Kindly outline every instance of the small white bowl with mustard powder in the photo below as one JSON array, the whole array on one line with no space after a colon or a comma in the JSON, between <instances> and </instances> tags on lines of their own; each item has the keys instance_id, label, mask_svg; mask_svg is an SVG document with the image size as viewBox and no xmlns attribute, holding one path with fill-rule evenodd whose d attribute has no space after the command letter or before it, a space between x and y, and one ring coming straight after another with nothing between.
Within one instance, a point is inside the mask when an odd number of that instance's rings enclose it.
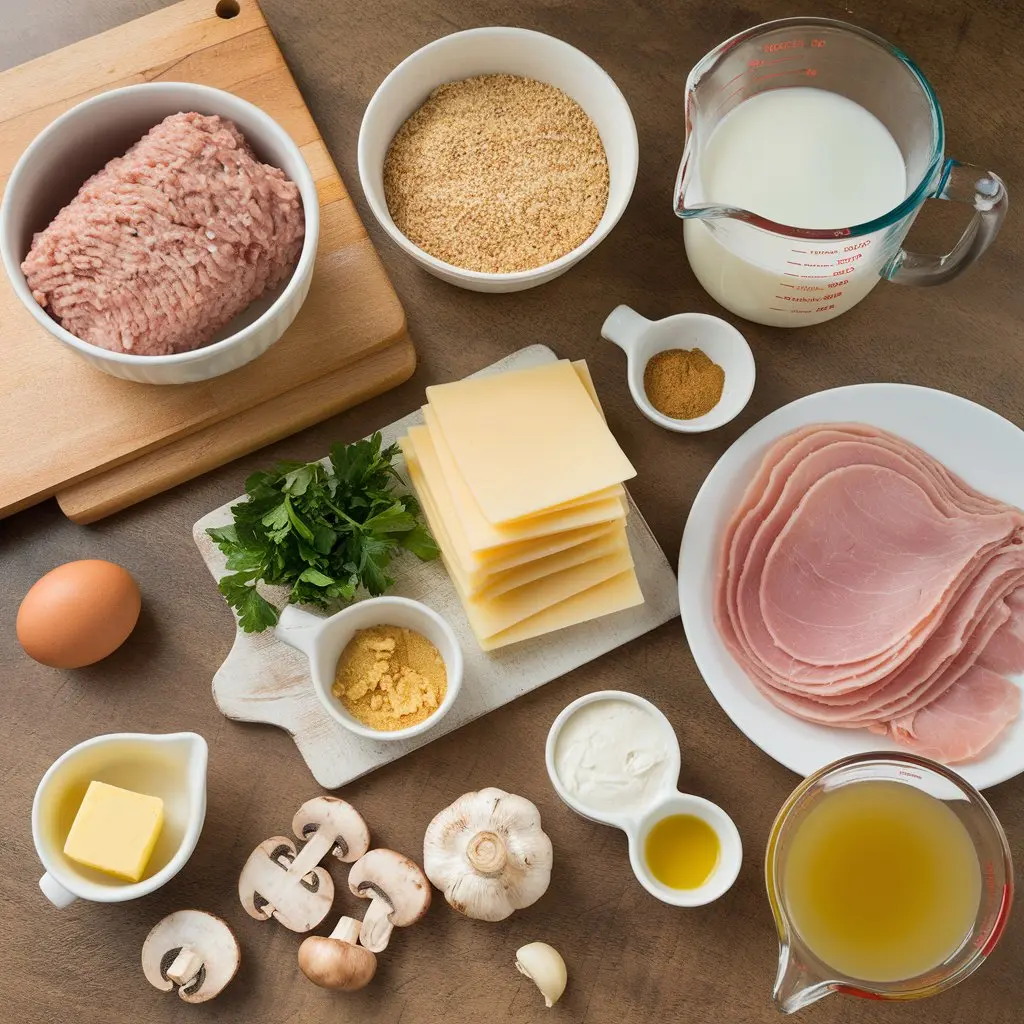
<instances>
[{"instance_id":1,"label":"small white bowl with mustard powder","mask_svg":"<svg viewBox=\"0 0 1024 1024\"><path fill-rule=\"evenodd\" d=\"M387 76L366 108L357 144L360 180L373 214L395 243L432 274L460 287L483 292L508 292L528 289L563 274L604 239L621 217L633 192L638 166L638 143L634 119L622 93L598 64L575 47L543 33L511 27L485 27L447 35L414 52Z\"/></svg>"},{"instance_id":2,"label":"small white bowl with mustard powder","mask_svg":"<svg viewBox=\"0 0 1024 1024\"><path fill-rule=\"evenodd\" d=\"M411 739L433 728L453 706L460 691L463 672L463 654L451 626L438 613L422 603L402 597L386 596L362 600L325 619L288 604L282 611L274 636L307 656L314 691L331 717L356 735L382 741Z\"/></svg>"}]
</instances>

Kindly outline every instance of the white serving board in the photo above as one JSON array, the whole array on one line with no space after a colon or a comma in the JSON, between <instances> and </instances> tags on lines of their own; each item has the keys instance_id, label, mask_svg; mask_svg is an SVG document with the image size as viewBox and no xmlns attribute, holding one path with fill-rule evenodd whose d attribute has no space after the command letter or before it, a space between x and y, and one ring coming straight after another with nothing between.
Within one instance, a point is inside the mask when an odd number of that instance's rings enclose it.
<instances>
[{"instance_id":1,"label":"white serving board","mask_svg":"<svg viewBox=\"0 0 1024 1024\"><path fill-rule=\"evenodd\" d=\"M233 648L213 679L213 696L220 710L231 719L270 724L289 731L317 782L327 789L335 789L583 665L678 616L678 593L675 575L659 545L630 496L627 533L645 603L634 608L489 653L481 652L441 561L424 563L407 554L391 564L395 585L391 593L419 600L435 609L451 623L466 655L463 685L457 703L432 731L408 741L376 742L353 735L327 715L313 692L305 657L275 638L271 630L256 635L237 631ZM229 523L230 506L243 499L239 497L204 516L193 528L194 541L215 580L225 574L225 558L206 534L206 528ZM482 370L477 375L527 368L558 359L548 347L533 344ZM382 430L385 445L392 443L423 418L419 409Z\"/></svg>"}]
</instances>

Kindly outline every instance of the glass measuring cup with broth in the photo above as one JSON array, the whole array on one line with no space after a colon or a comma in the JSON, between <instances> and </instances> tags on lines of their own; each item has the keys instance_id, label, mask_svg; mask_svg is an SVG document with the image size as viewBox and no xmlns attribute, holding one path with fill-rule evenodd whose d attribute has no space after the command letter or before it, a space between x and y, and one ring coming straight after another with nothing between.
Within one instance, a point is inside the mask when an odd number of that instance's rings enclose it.
<instances>
[{"instance_id":1,"label":"glass measuring cup with broth","mask_svg":"<svg viewBox=\"0 0 1024 1024\"><path fill-rule=\"evenodd\" d=\"M788 18L756 26L723 42L693 67L686 84L686 142L674 193L674 211L683 219L686 253L697 280L717 302L746 319L773 326L796 327L828 321L861 301L880 279L919 285L944 283L973 263L994 239L1007 210L1006 187L997 175L946 156L942 113L933 89L921 71L901 51L868 31L827 18ZM925 199L945 198L974 206L974 218L951 252L941 257L906 252L901 245Z\"/></svg>"},{"instance_id":2,"label":"glass measuring cup with broth","mask_svg":"<svg viewBox=\"0 0 1024 1024\"><path fill-rule=\"evenodd\" d=\"M878 999L906 1000L936 994L969 976L989 955L1005 928L1012 900L1013 878L1010 854L1002 828L984 797L953 771L925 758L884 752L852 756L820 770L801 784L780 811L770 836L766 856L766 883L779 934L779 967L773 995L778 1008L791 1013L833 992Z\"/></svg>"}]
</instances>

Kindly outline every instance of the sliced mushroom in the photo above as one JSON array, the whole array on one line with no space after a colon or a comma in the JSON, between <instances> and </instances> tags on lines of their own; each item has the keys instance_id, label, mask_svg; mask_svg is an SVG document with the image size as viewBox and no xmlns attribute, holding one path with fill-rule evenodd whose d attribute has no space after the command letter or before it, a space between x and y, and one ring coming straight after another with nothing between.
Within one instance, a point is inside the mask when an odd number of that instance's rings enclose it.
<instances>
[{"instance_id":1,"label":"sliced mushroom","mask_svg":"<svg viewBox=\"0 0 1024 1024\"><path fill-rule=\"evenodd\" d=\"M214 915L199 910L182 910L167 916L151 929L142 947L141 962L146 979L155 987L163 991L171 991L176 988L181 999L189 1003L201 1003L216 997L233 978L240 964L240 952L237 940L226 923Z\"/></svg>"},{"instance_id":2,"label":"sliced mushroom","mask_svg":"<svg viewBox=\"0 0 1024 1024\"><path fill-rule=\"evenodd\" d=\"M285 927L296 932L307 932L321 923L329 912L334 898L334 883L326 869L316 866L307 871L300 870L295 844L287 837L272 837L259 845L248 858L240 874L238 890L241 903L248 914L258 920L276 919Z\"/></svg>"},{"instance_id":3,"label":"sliced mushroom","mask_svg":"<svg viewBox=\"0 0 1024 1024\"><path fill-rule=\"evenodd\" d=\"M371 900L359 933L361 945L374 952L382 952L387 946L394 926L405 927L418 922L426 913L431 903L431 888L428 880L418 865L400 853L387 849L376 849L368 852L353 865L349 875L349 886L352 893L361 898Z\"/></svg>"},{"instance_id":4,"label":"sliced mushroom","mask_svg":"<svg viewBox=\"0 0 1024 1024\"><path fill-rule=\"evenodd\" d=\"M329 937L313 936L307 937L299 947L298 960L300 968L310 981L323 988L348 991L354 991L365 987L375 975L377 960L373 952L357 944L360 930L360 922L343 916Z\"/></svg>"},{"instance_id":5,"label":"sliced mushroom","mask_svg":"<svg viewBox=\"0 0 1024 1024\"><path fill-rule=\"evenodd\" d=\"M305 843L292 869L304 875L330 854L345 863L354 862L369 850L370 836L366 822L354 807L346 801L332 796L319 796L306 801L294 816L292 826L294 834Z\"/></svg>"}]
</instances>

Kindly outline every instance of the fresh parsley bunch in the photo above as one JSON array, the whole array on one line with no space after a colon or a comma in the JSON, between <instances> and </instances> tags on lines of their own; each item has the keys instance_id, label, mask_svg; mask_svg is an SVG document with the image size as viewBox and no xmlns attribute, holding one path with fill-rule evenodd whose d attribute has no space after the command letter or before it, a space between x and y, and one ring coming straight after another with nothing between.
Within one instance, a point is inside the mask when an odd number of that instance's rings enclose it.
<instances>
[{"instance_id":1,"label":"fresh parsley bunch","mask_svg":"<svg viewBox=\"0 0 1024 1024\"><path fill-rule=\"evenodd\" d=\"M256 582L292 587L288 602L324 607L335 601L351 601L360 586L376 597L394 584L386 571L393 556L403 548L428 561L438 556L437 545L421 521L419 504L411 493L395 494L395 485L404 483L392 463L399 450L396 444L383 449L380 432L368 440L331 446L329 464L281 462L272 470L253 473L244 484L248 499L231 507L234 524L206 530L226 556L229 574L220 581L219 589L238 614L241 627L245 632L258 632L278 622L278 610L257 593Z\"/></svg>"}]
</instances>

